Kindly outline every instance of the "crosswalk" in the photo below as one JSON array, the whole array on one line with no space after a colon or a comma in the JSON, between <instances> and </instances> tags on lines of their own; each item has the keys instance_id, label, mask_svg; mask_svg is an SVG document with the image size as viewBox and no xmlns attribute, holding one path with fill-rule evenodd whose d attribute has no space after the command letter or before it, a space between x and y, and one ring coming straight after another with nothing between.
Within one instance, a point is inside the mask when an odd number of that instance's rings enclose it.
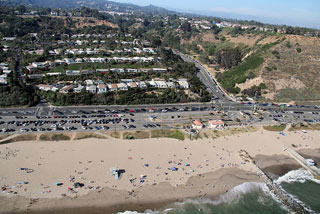
<instances>
[{"instance_id":1,"label":"crosswalk","mask_svg":"<svg viewBox=\"0 0 320 214\"><path fill-rule=\"evenodd\" d=\"M35 116L37 117L46 116L52 116L54 115L54 111L57 109L54 107L47 107L41 106L37 108L35 112Z\"/></svg>"}]
</instances>

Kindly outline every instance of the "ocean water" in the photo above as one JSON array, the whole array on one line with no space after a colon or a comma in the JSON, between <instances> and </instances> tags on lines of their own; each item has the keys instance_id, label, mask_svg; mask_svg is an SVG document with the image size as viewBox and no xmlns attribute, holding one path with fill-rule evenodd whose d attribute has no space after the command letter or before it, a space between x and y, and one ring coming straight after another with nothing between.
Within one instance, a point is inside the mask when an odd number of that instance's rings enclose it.
<instances>
[{"instance_id":1,"label":"ocean water","mask_svg":"<svg viewBox=\"0 0 320 214\"><path fill-rule=\"evenodd\" d=\"M270 193L265 184L262 183L248 182L235 187L228 192L219 196L216 200L202 199L195 199L189 200L187 199L183 202L170 205L171 208L168 208L160 210L146 210L143 214L289 214L290 212L284 208L284 206ZM307 207L316 213L320 213L320 180L315 179L309 172L303 169L297 169L289 172L275 181L280 184L281 184L286 191L300 201ZM118 214L141 214L141 213L134 211L119 212Z\"/></svg>"},{"instance_id":2,"label":"ocean water","mask_svg":"<svg viewBox=\"0 0 320 214\"><path fill-rule=\"evenodd\" d=\"M216 200L202 199L185 200L183 203L176 203L171 206L172 208L162 210L152 211L148 210L143 213L175 214L243 214L286 214L288 213L276 199L268 192L266 185L262 183L248 182L235 187L229 191L229 192L219 196ZM128 211L117 214L140 214L140 213L133 211Z\"/></svg>"},{"instance_id":3,"label":"ocean water","mask_svg":"<svg viewBox=\"0 0 320 214\"><path fill-rule=\"evenodd\" d=\"M298 169L300 170L294 170L279 178L278 181L283 187L286 191L302 202L309 208L315 212L320 214L320 180L314 179L312 175L307 171L303 169Z\"/></svg>"}]
</instances>

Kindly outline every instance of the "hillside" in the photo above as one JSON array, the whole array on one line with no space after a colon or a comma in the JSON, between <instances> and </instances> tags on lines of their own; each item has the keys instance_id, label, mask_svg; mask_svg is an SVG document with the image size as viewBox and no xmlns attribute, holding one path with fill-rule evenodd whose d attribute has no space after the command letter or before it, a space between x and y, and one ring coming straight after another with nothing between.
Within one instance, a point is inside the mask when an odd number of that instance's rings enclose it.
<instances>
[{"instance_id":1,"label":"hillside","mask_svg":"<svg viewBox=\"0 0 320 214\"><path fill-rule=\"evenodd\" d=\"M152 5L146 6L140 6L132 4L122 3L110 1L102 0L84 0L80 1L76 0L63 0L65 1L57 0L1 0L0 5L7 5L11 6L24 5L35 7L49 8L53 8L72 9L80 7L87 7L91 8L105 11L130 12L152 13L153 14L172 14L173 12L163 8Z\"/></svg>"},{"instance_id":2,"label":"hillside","mask_svg":"<svg viewBox=\"0 0 320 214\"><path fill-rule=\"evenodd\" d=\"M261 95L262 99L267 101L286 102L293 102L301 104L320 104L320 39L316 37L311 37L292 35L245 34L236 36L232 36L224 31L217 36L212 33L205 33L198 37L199 42L198 47L200 50L204 50L209 58L205 63L212 74L216 76L222 86L230 92L239 95L248 95L252 97ZM217 64L215 54L222 49L235 48L239 47L243 54L242 62L230 69L223 68ZM201 59L201 54L191 53L203 62L203 53ZM222 35L226 40L221 42ZM190 43L196 39L193 39Z\"/></svg>"},{"instance_id":3,"label":"hillside","mask_svg":"<svg viewBox=\"0 0 320 214\"><path fill-rule=\"evenodd\" d=\"M320 103L320 54L319 50L320 46L320 39L308 37L288 35L284 37L283 41L267 50L262 55L264 61L262 65L252 71L256 76L255 78L246 80L246 82L238 85L242 90L247 89L255 85L257 86L262 83L265 83L266 88L262 94L263 98L274 100L280 102L287 102L294 101L301 104L306 103ZM269 42L275 42L275 38L268 38Z\"/></svg>"}]
</instances>

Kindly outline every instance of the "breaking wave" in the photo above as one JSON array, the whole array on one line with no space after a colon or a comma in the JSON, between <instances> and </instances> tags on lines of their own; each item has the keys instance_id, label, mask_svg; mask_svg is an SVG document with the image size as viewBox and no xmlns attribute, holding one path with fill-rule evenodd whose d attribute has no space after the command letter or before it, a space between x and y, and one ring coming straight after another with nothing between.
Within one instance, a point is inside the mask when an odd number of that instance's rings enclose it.
<instances>
[{"instance_id":1,"label":"breaking wave","mask_svg":"<svg viewBox=\"0 0 320 214\"><path fill-rule=\"evenodd\" d=\"M316 183L320 184L320 180L315 179L313 175L308 171L304 169L297 169L299 170L294 170L290 171L284 175L280 177L275 181L279 184L283 183L281 182L292 183L297 182L300 183L304 183L307 181L312 181Z\"/></svg>"},{"instance_id":2,"label":"breaking wave","mask_svg":"<svg viewBox=\"0 0 320 214\"><path fill-rule=\"evenodd\" d=\"M119 214L160 214L175 213L175 210L184 209L190 205L195 206L202 209L207 209L207 207L202 205L218 206L225 204L230 204L236 202L242 196L252 193L256 192L260 192L259 197L257 201L262 204L268 203L269 199L265 199L265 195L267 196L271 196L271 198L275 199L269 190L265 183L251 182L247 182L240 185L234 187L227 192L223 194L218 196L216 200L213 200L205 198L190 199L186 199L182 202L177 202L172 204L170 209L158 210L153 211L147 210L144 212L128 211L116 213Z\"/></svg>"}]
</instances>

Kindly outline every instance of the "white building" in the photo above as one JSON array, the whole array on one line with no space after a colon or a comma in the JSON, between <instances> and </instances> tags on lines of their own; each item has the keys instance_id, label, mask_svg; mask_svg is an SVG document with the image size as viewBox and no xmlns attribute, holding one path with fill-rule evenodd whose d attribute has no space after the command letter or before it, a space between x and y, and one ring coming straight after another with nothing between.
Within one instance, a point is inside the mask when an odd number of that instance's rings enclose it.
<instances>
[{"instance_id":1,"label":"white building","mask_svg":"<svg viewBox=\"0 0 320 214\"><path fill-rule=\"evenodd\" d=\"M146 89L147 87L146 83L143 81L139 81L138 83L137 81L137 86L142 89Z\"/></svg>"},{"instance_id":2,"label":"white building","mask_svg":"<svg viewBox=\"0 0 320 214\"><path fill-rule=\"evenodd\" d=\"M180 88L185 89L189 89L189 84L186 79L178 79L177 83L179 84Z\"/></svg>"},{"instance_id":3,"label":"white building","mask_svg":"<svg viewBox=\"0 0 320 214\"><path fill-rule=\"evenodd\" d=\"M117 91L118 89L117 84L107 84L109 90L113 92L113 91Z\"/></svg>"},{"instance_id":4,"label":"white building","mask_svg":"<svg viewBox=\"0 0 320 214\"><path fill-rule=\"evenodd\" d=\"M131 88L137 88L138 87L136 83L137 82L130 82L126 84Z\"/></svg>"},{"instance_id":5,"label":"white building","mask_svg":"<svg viewBox=\"0 0 320 214\"><path fill-rule=\"evenodd\" d=\"M37 86L39 90L47 91L51 91L52 87L52 85L42 84L41 84L37 85Z\"/></svg>"},{"instance_id":6,"label":"white building","mask_svg":"<svg viewBox=\"0 0 320 214\"><path fill-rule=\"evenodd\" d=\"M107 86L104 84L98 84L97 89L98 89L98 93L101 94L102 93L106 93L107 91Z\"/></svg>"},{"instance_id":7,"label":"white building","mask_svg":"<svg viewBox=\"0 0 320 214\"><path fill-rule=\"evenodd\" d=\"M167 72L167 69L159 68L153 68L153 70L152 68L153 72Z\"/></svg>"},{"instance_id":8,"label":"white building","mask_svg":"<svg viewBox=\"0 0 320 214\"><path fill-rule=\"evenodd\" d=\"M226 125L225 124L222 120L209 120L208 123L208 127L212 129L217 129L222 128Z\"/></svg>"},{"instance_id":9,"label":"white building","mask_svg":"<svg viewBox=\"0 0 320 214\"><path fill-rule=\"evenodd\" d=\"M165 81L153 81L156 83L157 87L163 89L168 88L168 87Z\"/></svg>"},{"instance_id":10,"label":"white building","mask_svg":"<svg viewBox=\"0 0 320 214\"><path fill-rule=\"evenodd\" d=\"M94 81L89 79L87 80L85 80L85 82L87 86L94 85Z\"/></svg>"},{"instance_id":11,"label":"white building","mask_svg":"<svg viewBox=\"0 0 320 214\"><path fill-rule=\"evenodd\" d=\"M71 65L69 64L74 64L75 62L73 59L69 58L65 58L64 60L66 64Z\"/></svg>"},{"instance_id":12,"label":"white building","mask_svg":"<svg viewBox=\"0 0 320 214\"><path fill-rule=\"evenodd\" d=\"M38 68L45 68L46 64L43 62L33 62L32 65L33 67Z\"/></svg>"},{"instance_id":13,"label":"white building","mask_svg":"<svg viewBox=\"0 0 320 214\"><path fill-rule=\"evenodd\" d=\"M85 87L81 85L78 85L78 87L74 88L74 92L76 93L80 93Z\"/></svg>"},{"instance_id":14,"label":"white building","mask_svg":"<svg viewBox=\"0 0 320 214\"><path fill-rule=\"evenodd\" d=\"M66 70L66 75L71 76L77 76L81 74L81 71L79 70Z\"/></svg>"},{"instance_id":15,"label":"white building","mask_svg":"<svg viewBox=\"0 0 320 214\"><path fill-rule=\"evenodd\" d=\"M88 85L86 88L87 91L91 93L96 93L97 90L97 86L93 85Z\"/></svg>"},{"instance_id":16,"label":"white building","mask_svg":"<svg viewBox=\"0 0 320 214\"><path fill-rule=\"evenodd\" d=\"M203 124L199 121L197 120L193 120L192 123L192 128L195 129L202 129L203 128Z\"/></svg>"},{"instance_id":17,"label":"white building","mask_svg":"<svg viewBox=\"0 0 320 214\"><path fill-rule=\"evenodd\" d=\"M123 83L118 83L117 86L118 90L120 90L124 91L128 90L128 88L127 84Z\"/></svg>"}]
</instances>

